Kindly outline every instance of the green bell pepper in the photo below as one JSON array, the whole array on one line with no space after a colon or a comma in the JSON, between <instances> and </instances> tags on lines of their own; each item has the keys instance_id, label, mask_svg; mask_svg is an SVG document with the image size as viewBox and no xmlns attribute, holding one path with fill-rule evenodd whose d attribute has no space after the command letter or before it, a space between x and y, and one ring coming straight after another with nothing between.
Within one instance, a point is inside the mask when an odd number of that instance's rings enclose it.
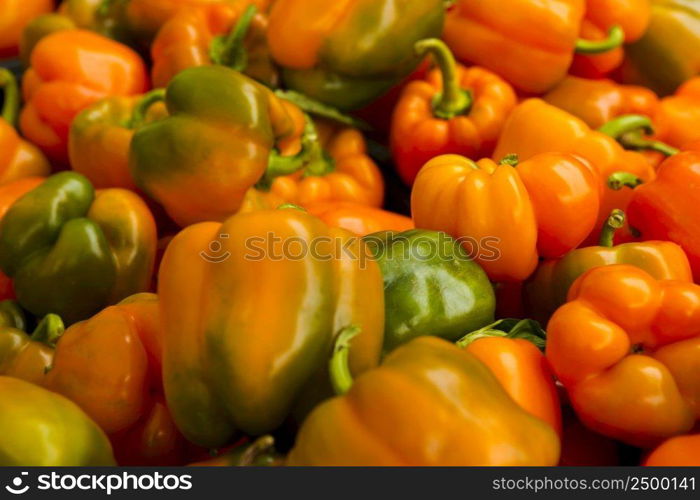
<instances>
[{"instance_id":1,"label":"green bell pepper","mask_svg":"<svg viewBox=\"0 0 700 500\"><path fill-rule=\"evenodd\" d=\"M12 377L0 376L0 427L3 431L0 435L0 466L100 466L115 465L110 442L100 428L75 404L62 396L25 381Z\"/></svg>"},{"instance_id":2,"label":"green bell pepper","mask_svg":"<svg viewBox=\"0 0 700 500\"><path fill-rule=\"evenodd\" d=\"M495 294L486 274L480 266L471 259L459 243L444 233L424 230L411 230L400 233L386 231L368 235L364 239L380 266L384 280L385 302L385 328L384 347L387 352L417 336L430 335L453 341L494 321Z\"/></svg>"},{"instance_id":3,"label":"green bell pepper","mask_svg":"<svg viewBox=\"0 0 700 500\"><path fill-rule=\"evenodd\" d=\"M38 317L54 312L70 323L89 317L100 309L125 297L149 288L154 264L156 241L155 221L145 203L131 191L120 189L106 189L97 193L85 177L74 172L63 172L54 175L16 201L0 222L0 269L12 278L18 302L26 309Z\"/></svg>"}]
</instances>

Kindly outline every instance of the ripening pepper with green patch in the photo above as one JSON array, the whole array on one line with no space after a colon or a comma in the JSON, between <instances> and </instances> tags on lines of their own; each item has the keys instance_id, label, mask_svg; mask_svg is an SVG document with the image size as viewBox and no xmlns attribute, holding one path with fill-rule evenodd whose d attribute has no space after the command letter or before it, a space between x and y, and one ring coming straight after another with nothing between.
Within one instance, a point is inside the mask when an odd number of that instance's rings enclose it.
<instances>
[{"instance_id":1,"label":"ripening pepper with green patch","mask_svg":"<svg viewBox=\"0 0 700 500\"><path fill-rule=\"evenodd\" d=\"M223 66L202 66L186 69L173 78L166 89L164 97L169 117L141 126L131 140L129 162L131 174L137 186L163 206L170 217L182 226L204 221L222 221L238 211L249 188L253 187L265 174L272 151L282 140L303 132L304 116L292 103L277 97L267 88L238 72Z\"/></svg>"},{"instance_id":2,"label":"ripening pepper with green patch","mask_svg":"<svg viewBox=\"0 0 700 500\"><path fill-rule=\"evenodd\" d=\"M0 425L4 431L0 435L0 466L108 466L116 465L109 440L96 424L76 405L64 397L49 391L31 383L14 377L0 376Z\"/></svg>"},{"instance_id":3,"label":"ripening pepper with green patch","mask_svg":"<svg viewBox=\"0 0 700 500\"><path fill-rule=\"evenodd\" d=\"M137 195L130 191L116 188L96 191L85 177L75 172L61 172L50 177L15 201L0 222L0 267L4 273L12 278L18 302L34 315L58 314L68 324L84 319L106 306L134 293L148 289L154 264L156 241L155 221L148 207Z\"/></svg>"},{"instance_id":4,"label":"ripening pepper with green patch","mask_svg":"<svg viewBox=\"0 0 700 500\"><path fill-rule=\"evenodd\" d=\"M361 330L349 358L353 373L358 374L378 364L383 341L384 305L383 283L378 265L370 258L362 240L345 230L329 227L319 219L296 208L281 208L234 215L223 223L209 222L192 225L180 232L169 244L160 267L158 289L164 326L163 380L167 402L177 426L188 439L202 446L219 447L228 443L239 431L256 436L277 429L293 411L300 397L318 383L318 376L325 370L335 336L343 329L353 327Z\"/></svg>"},{"instance_id":5,"label":"ripening pepper with green patch","mask_svg":"<svg viewBox=\"0 0 700 500\"><path fill-rule=\"evenodd\" d=\"M282 67L284 82L288 87L342 110L354 110L366 105L386 92L415 69L421 60L414 52L414 44L421 39L440 37L443 27L445 9L443 0L340 0L332 2L325 0L277 0L271 8L268 31L268 41L273 59Z\"/></svg>"}]
</instances>

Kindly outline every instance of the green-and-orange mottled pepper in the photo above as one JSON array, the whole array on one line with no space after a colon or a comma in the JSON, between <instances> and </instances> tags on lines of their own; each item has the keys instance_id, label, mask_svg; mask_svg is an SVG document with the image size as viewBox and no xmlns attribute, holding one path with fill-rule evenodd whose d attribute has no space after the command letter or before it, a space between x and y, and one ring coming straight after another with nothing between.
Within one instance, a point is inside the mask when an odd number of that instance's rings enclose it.
<instances>
[{"instance_id":1,"label":"green-and-orange mottled pepper","mask_svg":"<svg viewBox=\"0 0 700 500\"><path fill-rule=\"evenodd\" d=\"M153 268L156 242L156 231L154 219L146 204L133 192L117 188L97 191L84 176L73 172L63 172L50 177L18 199L9 209L0 222L0 269L12 278L17 299L22 306L37 316L54 313L70 323L86 318L100 309L134 293L148 289Z\"/></svg>"}]
</instances>

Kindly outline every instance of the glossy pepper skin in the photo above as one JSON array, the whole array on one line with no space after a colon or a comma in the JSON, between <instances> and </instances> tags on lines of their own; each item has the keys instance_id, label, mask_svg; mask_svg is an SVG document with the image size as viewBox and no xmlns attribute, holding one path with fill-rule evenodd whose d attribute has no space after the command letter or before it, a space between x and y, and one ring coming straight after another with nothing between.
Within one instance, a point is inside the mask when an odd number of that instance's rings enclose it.
<instances>
[{"instance_id":1,"label":"glossy pepper skin","mask_svg":"<svg viewBox=\"0 0 700 500\"><path fill-rule=\"evenodd\" d=\"M0 437L0 466L104 466L115 465L109 440L96 424L76 405L64 397L23 380L11 377L0 376L0 422L5 430Z\"/></svg>"},{"instance_id":2,"label":"glossy pepper skin","mask_svg":"<svg viewBox=\"0 0 700 500\"><path fill-rule=\"evenodd\" d=\"M214 458L188 464L191 466L202 467L243 467L247 466L262 467L275 467L284 465L284 456L276 452L273 447L275 441L270 435L265 435L251 443L236 445L231 449L224 452Z\"/></svg>"},{"instance_id":3,"label":"glossy pepper skin","mask_svg":"<svg viewBox=\"0 0 700 500\"><path fill-rule=\"evenodd\" d=\"M499 160L509 154L517 154L521 161L526 160L537 154L554 151L576 155L587 161L598 172L601 191L601 202L597 220L593 228L601 228L613 209L625 210L632 196L632 190L627 188L613 189L608 186L609 177L618 172L627 172L647 183L655 178L655 172L650 162L642 155L633 151L627 151L612 137L591 129L580 119L539 99L528 99L517 106L507 121L493 155L494 159ZM598 231L593 231L587 240L587 244L594 244L599 238Z\"/></svg>"},{"instance_id":4,"label":"glossy pepper skin","mask_svg":"<svg viewBox=\"0 0 700 500\"><path fill-rule=\"evenodd\" d=\"M69 16L56 12L52 12L36 17L28 23L22 33L19 46L19 57L23 64L28 67L31 63L31 54L35 47L41 39L55 32L63 30L71 30L79 27L77 23ZM66 1L60 5L66 5Z\"/></svg>"},{"instance_id":5,"label":"glossy pepper skin","mask_svg":"<svg viewBox=\"0 0 700 500\"><path fill-rule=\"evenodd\" d=\"M307 210L330 226L342 228L361 236L381 231L406 231L415 227L411 218L395 213L362 204L349 202L332 202L319 202L307 205Z\"/></svg>"},{"instance_id":6,"label":"glossy pepper skin","mask_svg":"<svg viewBox=\"0 0 700 500\"><path fill-rule=\"evenodd\" d=\"M151 46L150 52L153 63L151 74L153 85L157 87L165 87L178 72L191 67L215 64L221 64L245 73L273 88L278 82L277 73L273 66L266 44L267 18L264 12L267 0L227 0L207 3L180 11L166 22L158 32Z\"/></svg>"},{"instance_id":7,"label":"glossy pepper skin","mask_svg":"<svg viewBox=\"0 0 700 500\"><path fill-rule=\"evenodd\" d=\"M419 40L440 36L444 19L444 6L441 0L345 0L333 2L332 7L325 0L276 0L272 6L269 19L268 40L272 56L283 69L282 76L286 86L344 111L359 109L383 94L414 70L421 60L414 54L414 44Z\"/></svg>"},{"instance_id":8,"label":"glossy pepper skin","mask_svg":"<svg viewBox=\"0 0 700 500\"><path fill-rule=\"evenodd\" d=\"M184 439L175 426L164 401L161 375L162 355L162 329L158 299L154 294L144 293L129 297L115 306L108 307L89 319L71 326L57 344L52 366L46 377L45 387L72 400L86 412L110 438L113 444L115 455L120 465L181 464L184 459Z\"/></svg>"},{"instance_id":9,"label":"glossy pepper skin","mask_svg":"<svg viewBox=\"0 0 700 500\"><path fill-rule=\"evenodd\" d=\"M303 207L316 203L337 201L357 203L377 208L382 205L384 194L384 182L380 169L368 154L366 141L362 133L355 128L334 124L324 120L315 120L312 125L308 121L304 139L307 143L299 154L306 157L301 168L292 174L277 176L273 165L267 169L266 176L272 178L268 188L262 183L257 185L264 198L296 204ZM310 125L315 130L309 130Z\"/></svg>"},{"instance_id":10,"label":"glossy pepper skin","mask_svg":"<svg viewBox=\"0 0 700 500\"><path fill-rule=\"evenodd\" d=\"M516 106L516 96L509 84L495 74L482 68L456 65L453 57L442 41L433 39L419 42L415 46L419 54L433 54L440 68L432 70L424 79L412 81L404 89L394 110L390 138L392 153L399 173L406 184L411 185L420 168L431 159L442 154L459 154L475 159L491 155L501 129L509 113Z\"/></svg>"},{"instance_id":11,"label":"glossy pepper skin","mask_svg":"<svg viewBox=\"0 0 700 500\"><path fill-rule=\"evenodd\" d=\"M167 113L162 102L164 94L161 88L143 95L126 97L108 97L97 102L80 112L71 123L68 145L71 168L88 178L95 188L121 188L133 190L137 189L129 168L129 148L131 140L136 130L145 124L166 117Z\"/></svg>"},{"instance_id":12,"label":"glossy pepper skin","mask_svg":"<svg viewBox=\"0 0 700 500\"><path fill-rule=\"evenodd\" d=\"M677 436L669 439L664 442L648 455L644 462L644 466L658 466L691 467L696 467L700 466L700 434L688 434L690 435Z\"/></svg>"},{"instance_id":13,"label":"glossy pepper skin","mask_svg":"<svg viewBox=\"0 0 700 500\"><path fill-rule=\"evenodd\" d=\"M420 335L432 335L454 341L460 338L466 332L478 329L493 321L495 306L495 294L486 274L470 257L458 242L443 233L421 230L410 230L403 232L386 231L368 235L364 239L380 267L384 281L385 319L384 349L388 352Z\"/></svg>"},{"instance_id":14,"label":"glossy pepper skin","mask_svg":"<svg viewBox=\"0 0 700 500\"><path fill-rule=\"evenodd\" d=\"M287 460L287 465L300 466L326 465L331 466L416 466L555 465L559 456L559 440L554 430L546 423L530 415L513 401L487 367L466 351L442 339L434 337L419 337L398 348L386 357L381 366L358 377L345 395L336 397L319 405L304 423Z\"/></svg>"},{"instance_id":15,"label":"glossy pepper skin","mask_svg":"<svg viewBox=\"0 0 700 500\"><path fill-rule=\"evenodd\" d=\"M624 214L618 212L610 216L599 245L572 250L560 259L546 260L540 264L537 271L526 285L525 292L531 312L538 320L546 320L559 307L565 303L570 288L577 278L594 267L618 264L632 265L644 270L656 279L692 282L692 274L688 258L681 247L669 241L628 242L613 246L613 233L616 227L622 227Z\"/></svg>"},{"instance_id":16,"label":"glossy pepper skin","mask_svg":"<svg viewBox=\"0 0 700 500\"><path fill-rule=\"evenodd\" d=\"M546 92L565 76L571 63L585 9L584 0L549 0L542 2L527 0L511 0L495 2L484 2L477 0L458 0L447 15L443 38L460 61L473 63L497 73L521 91L532 93Z\"/></svg>"},{"instance_id":17,"label":"glossy pepper skin","mask_svg":"<svg viewBox=\"0 0 700 500\"><path fill-rule=\"evenodd\" d=\"M190 226L178 234L168 246L160 269L159 291L165 328L163 377L168 405L179 428L189 440L209 448L226 444L238 429L255 436L277 428L288 415L297 399L314 376L326 366L335 333L352 324L362 329L350 357L353 373L358 374L378 364L383 338L384 312L383 282L378 265L371 259L361 240L342 229L330 228L314 217L293 207L234 215L222 224L210 222ZM263 314L272 307L275 314ZM339 251L347 243L347 251ZM301 253L303 246L310 251Z\"/></svg>"},{"instance_id":18,"label":"glossy pepper skin","mask_svg":"<svg viewBox=\"0 0 700 500\"><path fill-rule=\"evenodd\" d=\"M590 79L573 76L568 76L542 98L547 102L583 120L589 127L597 129L613 119L620 116L633 114L649 116L654 116L659 102L658 97L650 90L640 86L618 84L612 80L602 79Z\"/></svg>"},{"instance_id":19,"label":"glossy pepper skin","mask_svg":"<svg viewBox=\"0 0 700 500\"><path fill-rule=\"evenodd\" d=\"M21 309L14 301L5 300L0 303L0 374L19 378L38 385L43 385L45 374L50 367L53 359L55 344L64 332L64 326L60 317L50 314L43 318L31 334L26 332L26 320Z\"/></svg>"},{"instance_id":20,"label":"glossy pepper skin","mask_svg":"<svg viewBox=\"0 0 700 500\"><path fill-rule=\"evenodd\" d=\"M493 281L515 282L525 280L536 268L538 256L559 256L579 245L593 228L598 212L599 197L598 178L588 165L571 155L548 153L532 157L529 161L518 164L512 156L498 164L486 158L476 163L461 156L445 155L431 160L419 173L411 194L411 208L416 227L443 231L460 240ZM477 218L468 215L475 211L485 215Z\"/></svg>"},{"instance_id":21,"label":"glossy pepper skin","mask_svg":"<svg viewBox=\"0 0 700 500\"><path fill-rule=\"evenodd\" d=\"M695 281L700 281L700 244L697 209L700 198L697 187L700 180L700 152L684 152L668 159L658 168L658 179L635 188L628 210L630 225L640 232L643 239L658 239L671 241L681 246L689 259Z\"/></svg>"},{"instance_id":22,"label":"glossy pepper skin","mask_svg":"<svg viewBox=\"0 0 700 500\"><path fill-rule=\"evenodd\" d=\"M3 97L3 105L0 111L0 185L5 184L24 177L41 176L49 175L50 166L47 160L38 148L29 142L22 139L14 128L19 108L19 92L14 75L8 70L0 67L0 89L4 90Z\"/></svg>"},{"instance_id":23,"label":"glossy pepper skin","mask_svg":"<svg viewBox=\"0 0 700 500\"><path fill-rule=\"evenodd\" d=\"M132 192L120 189L112 189L96 192L86 178L74 172L62 172L49 178L17 200L9 209L0 223L0 268L12 278L19 303L33 314L40 316L55 312L68 324L86 318L98 310L131 294L148 288L153 268L156 239L155 221L144 202Z\"/></svg>"},{"instance_id":24,"label":"glossy pepper skin","mask_svg":"<svg viewBox=\"0 0 700 500\"><path fill-rule=\"evenodd\" d=\"M20 39L25 26L34 18L43 14L50 12L53 8L53 0L32 0L28 1L14 0L5 0L2 6L2 17L0 20L0 59L18 56Z\"/></svg>"},{"instance_id":25,"label":"glossy pepper skin","mask_svg":"<svg viewBox=\"0 0 700 500\"><path fill-rule=\"evenodd\" d=\"M270 155L278 139L295 134L296 125L288 110L292 105L275 97L269 90L238 72L222 66L201 66L187 69L178 74L166 88L165 101L169 117L142 126L134 135L130 147L130 171L138 187L163 206L172 219L182 226L203 221L220 221L239 210L246 193L265 173ZM199 92L205 87L208 92Z\"/></svg>"},{"instance_id":26,"label":"glossy pepper skin","mask_svg":"<svg viewBox=\"0 0 700 500\"><path fill-rule=\"evenodd\" d=\"M650 22L651 14L651 0L586 0L586 13L581 26L580 38L596 41L602 41L616 36L620 38L620 43L604 53L580 54L575 55L570 69L570 73L591 78L602 78L623 63L624 51L621 42L628 44L639 40L645 32ZM619 29L619 35L611 30Z\"/></svg>"},{"instance_id":27,"label":"glossy pepper skin","mask_svg":"<svg viewBox=\"0 0 700 500\"><path fill-rule=\"evenodd\" d=\"M651 22L643 37L626 48L626 59L621 70L622 81L646 86L663 96L671 94L684 82L697 74L700 70L700 4L691 0L652 0Z\"/></svg>"},{"instance_id":28,"label":"glossy pepper skin","mask_svg":"<svg viewBox=\"0 0 700 500\"><path fill-rule=\"evenodd\" d=\"M649 446L669 437L688 432L700 416L700 386L696 375L700 351L700 286L676 280L657 280L639 268L623 265L614 265L595 268L582 275L570 289L567 303L556 311L548 324L546 354L557 376L566 389L574 409L585 425L602 434L639 446Z\"/></svg>"},{"instance_id":29,"label":"glossy pepper skin","mask_svg":"<svg viewBox=\"0 0 700 500\"><path fill-rule=\"evenodd\" d=\"M684 149L689 145L700 140L697 123L700 118L700 76L688 80L680 86L674 95L666 97L660 101L658 108L652 116L656 135L660 140L674 147Z\"/></svg>"},{"instance_id":30,"label":"glossy pepper skin","mask_svg":"<svg viewBox=\"0 0 700 500\"><path fill-rule=\"evenodd\" d=\"M81 110L101 99L110 95L127 96L143 93L148 85L145 66L137 54L127 47L95 33L83 30L61 30L42 38L31 53L31 66L23 77L23 94L26 104L20 115L20 127L24 135L41 149L53 162L65 166L68 161L68 135L72 120ZM95 60L101 61L99 66L94 65Z\"/></svg>"},{"instance_id":31,"label":"glossy pepper skin","mask_svg":"<svg viewBox=\"0 0 700 500\"><path fill-rule=\"evenodd\" d=\"M558 435L562 436L562 423L561 406L553 374L543 354L535 343L527 336L519 334L521 325L526 328L530 320L505 320L494 323L461 338L456 344L478 359L488 367L508 394L519 406L530 414L549 424ZM505 323L509 321L516 324L511 328L506 328Z\"/></svg>"}]
</instances>

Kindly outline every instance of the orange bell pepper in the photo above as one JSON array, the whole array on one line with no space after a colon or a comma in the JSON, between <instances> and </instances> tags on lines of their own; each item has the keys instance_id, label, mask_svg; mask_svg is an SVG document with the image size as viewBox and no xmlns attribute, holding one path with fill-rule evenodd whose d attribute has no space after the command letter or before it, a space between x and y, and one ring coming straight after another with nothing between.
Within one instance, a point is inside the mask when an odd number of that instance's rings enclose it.
<instances>
[{"instance_id":1,"label":"orange bell pepper","mask_svg":"<svg viewBox=\"0 0 700 500\"><path fill-rule=\"evenodd\" d=\"M92 32L83 30L61 30L42 38L31 53L31 66L23 77L23 93L26 104L20 115L20 126L24 135L46 153L51 160L64 167L68 162L68 142L69 128L73 119L79 112L100 99L111 95L124 96L134 95L144 92L147 87L146 67L137 54L124 45Z\"/></svg>"},{"instance_id":2,"label":"orange bell pepper","mask_svg":"<svg viewBox=\"0 0 700 500\"><path fill-rule=\"evenodd\" d=\"M54 7L54 0L4 0L2 4L2 14L0 17L0 58L7 58L16 57L19 53L19 44L21 36L25 26L34 18L52 11Z\"/></svg>"},{"instance_id":3,"label":"orange bell pepper","mask_svg":"<svg viewBox=\"0 0 700 500\"><path fill-rule=\"evenodd\" d=\"M665 98L660 101L657 112L653 116L653 120L657 139L676 147L685 149L687 145L700 139L700 133L697 125L700 120L700 76L688 80L680 86L674 95Z\"/></svg>"},{"instance_id":4,"label":"orange bell pepper","mask_svg":"<svg viewBox=\"0 0 700 500\"><path fill-rule=\"evenodd\" d=\"M503 77L520 90L529 93L543 93L551 88L565 76L575 54L601 54L616 50L625 39L619 25L612 29L604 40L593 40L577 39L579 35L589 35L587 31L581 32L581 26L586 8L584 0L550 0L545 2L530 0L502 0L498 2L484 2L477 0L458 0L448 13L443 37L460 61L473 63L491 70Z\"/></svg>"},{"instance_id":5,"label":"orange bell pepper","mask_svg":"<svg viewBox=\"0 0 700 500\"><path fill-rule=\"evenodd\" d=\"M643 239L669 240L681 246L687 255L692 269L695 281L700 283L700 221L697 214L700 203L700 152L684 152L671 157L661 164L658 171L658 177L652 182L646 183L634 189L628 210L630 225L638 231Z\"/></svg>"},{"instance_id":6,"label":"orange bell pepper","mask_svg":"<svg viewBox=\"0 0 700 500\"><path fill-rule=\"evenodd\" d=\"M32 144L20 138L14 127L19 109L19 93L14 75L8 69L0 68L0 89L4 89L3 107L0 111L0 185L10 182L23 177L44 176L50 174L50 165L42 153Z\"/></svg>"},{"instance_id":7,"label":"orange bell pepper","mask_svg":"<svg viewBox=\"0 0 700 500\"><path fill-rule=\"evenodd\" d=\"M587 39L596 41L599 46L613 45L612 49L599 54L595 50L588 54L583 53L575 55L570 71L573 74L593 78L601 78L622 64L624 53L621 42L630 43L637 41L645 32L651 20L651 0L586 0L586 14L581 26L581 37Z\"/></svg>"},{"instance_id":8,"label":"orange bell pepper","mask_svg":"<svg viewBox=\"0 0 700 500\"><path fill-rule=\"evenodd\" d=\"M343 355L348 347L338 343L331 363L331 373L338 396L317 406L303 424L286 461L289 466L523 466L556 465L559 457L559 439L551 426L520 408L500 385L489 369L473 355L440 338L422 335L393 350L379 366L352 380L344 367Z\"/></svg>"},{"instance_id":9,"label":"orange bell pepper","mask_svg":"<svg viewBox=\"0 0 700 500\"><path fill-rule=\"evenodd\" d=\"M312 123L308 118L303 140L305 144L299 156L304 158L302 168L292 165L297 172L283 176L285 167L278 171L273 163L268 167L266 175L258 185L259 189L272 199L305 207L310 204L318 202L343 201L378 207L382 205L384 194L384 184L382 175L376 163L368 156L365 138L359 130L334 124L328 121L316 120Z\"/></svg>"},{"instance_id":10,"label":"orange bell pepper","mask_svg":"<svg viewBox=\"0 0 700 500\"><path fill-rule=\"evenodd\" d=\"M574 76L568 76L549 92L543 96L543 100L581 119L591 128L599 128L616 117L632 114L638 114L653 117L659 102L658 97L650 90L644 87L631 85L621 85L611 80L601 79L587 79Z\"/></svg>"},{"instance_id":11,"label":"orange bell pepper","mask_svg":"<svg viewBox=\"0 0 700 500\"><path fill-rule=\"evenodd\" d=\"M521 160L526 160L536 154L553 151L572 154L587 160L598 172L602 194L598 219L585 243L594 244L599 238L599 230L604 224L612 210L617 209L625 210L632 196L632 190L620 185L618 177L621 171L631 175L622 176L623 180L633 178L633 185L639 182L649 182L655 178L655 172L653 167L644 156L636 152L626 150L611 137L606 134L592 130L580 119L539 99L528 99L516 107L507 121L493 155L493 159L500 159L509 154L517 154ZM612 185L618 189L610 187L609 180L615 174Z\"/></svg>"},{"instance_id":12,"label":"orange bell pepper","mask_svg":"<svg viewBox=\"0 0 700 500\"><path fill-rule=\"evenodd\" d=\"M500 320L493 324L471 333L456 342L458 346L464 348L488 367L511 398L524 410L547 423L561 436L562 428L561 406L553 375L544 356L536 344L544 345L544 339L529 331L530 320ZM507 322L512 324L506 328Z\"/></svg>"},{"instance_id":13,"label":"orange bell pepper","mask_svg":"<svg viewBox=\"0 0 700 500\"><path fill-rule=\"evenodd\" d=\"M390 230L400 232L415 228L414 223L409 217L377 208L352 202L333 201L329 202L320 202L307 205L308 212L318 217L330 226L342 228L361 236L377 232Z\"/></svg>"},{"instance_id":14,"label":"orange bell pepper","mask_svg":"<svg viewBox=\"0 0 700 500\"><path fill-rule=\"evenodd\" d=\"M516 96L510 85L490 71L477 67L466 68L457 64L445 43L435 38L417 42L416 49L420 55L431 54L436 60L439 67L428 74L425 80L416 80L406 86L394 110L390 138L391 148L398 172L406 184L411 185L420 168L429 160L442 154L458 154L474 159L482 158L491 154L506 118L516 104Z\"/></svg>"},{"instance_id":15,"label":"orange bell pepper","mask_svg":"<svg viewBox=\"0 0 700 500\"><path fill-rule=\"evenodd\" d=\"M203 4L187 9L183 9L165 23L159 31L151 46L151 58L153 62L151 73L153 85L157 87L165 87L175 74L189 67L213 64L222 64L247 74L255 79L273 86L277 83L277 77L264 43L267 26L267 18L263 14L257 13L258 9L265 9L268 0L225 0Z\"/></svg>"},{"instance_id":16,"label":"orange bell pepper","mask_svg":"<svg viewBox=\"0 0 700 500\"><path fill-rule=\"evenodd\" d=\"M65 332L57 344L52 367L46 377L46 387L70 399L80 406L109 436L121 465L167 464L171 465L182 464L184 440L175 427L163 400L163 391L161 375L162 353L162 332L158 298L153 294L137 294L126 299L117 305L105 309L88 320L73 325Z\"/></svg>"},{"instance_id":17,"label":"orange bell pepper","mask_svg":"<svg viewBox=\"0 0 700 500\"><path fill-rule=\"evenodd\" d=\"M163 89L155 89L144 95L124 97L120 96L108 97L97 102L80 112L71 123L68 145L69 157L72 169L86 176L97 189L115 187L138 190L129 169L129 146L136 129L147 123L166 116L167 112L163 103L164 93Z\"/></svg>"},{"instance_id":18,"label":"orange bell pepper","mask_svg":"<svg viewBox=\"0 0 700 500\"><path fill-rule=\"evenodd\" d=\"M584 424L597 432L637 446L651 446L664 439L690 431L700 416L700 385L696 369L700 360L700 286L680 281L658 280L639 268L625 265L613 265L594 268L580 277L569 290L569 301L555 312L548 325L546 355L555 373L566 389L573 407Z\"/></svg>"},{"instance_id":19,"label":"orange bell pepper","mask_svg":"<svg viewBox=\"0 0 700 500\"><path fill-rule=\"evenodd\" d=\"M664 442L648 455L644 462L644 466L663 466L686 467L700 467L700 434L689 434L691 435L677 436L669 439Z\"/></svg>"},{"instance_id":20,"label":"orange bell pepper","mask_svg":"<svg viewBox=\"0 0 700 500\"><path fill-rule=\"evenodd\" d=\"M610 215L601 233L601 237L598 245L574 249L560 259L544 260L539 266L535 274L525 285L525 299L530 315L539 321L547 321L555 310L565 303L570 288L577 278L594 267L616 264L633 265L642 269L658 280L676 280L692 282L692 274L688 258L680 246L669 241L632 241L613 246L616 232L624 225L625 215L622 211L614 210Z\"/></svg>"},{"instance_id":21,"label":"orange bell pepper","mask_svg":"<svg viewBox=\"0 0 700 500\"><path fill-rule=\"evenodd\" d=\"M572 155L551 153L536 156L518 165L513 157L506 158L500 165L486 158L476 163L462 156L446 155L431 160L420 170L411 194L411 208L416 227L444 231L459 240L475 258L493 281L523 281L533 272L537 264L538 255L547 256L561 255L578 246L591 231L598 215L599 193L599 181L590 167ZM472 213L480 213L481 217L473 217Z\"/></svg>"}]
</instances>

